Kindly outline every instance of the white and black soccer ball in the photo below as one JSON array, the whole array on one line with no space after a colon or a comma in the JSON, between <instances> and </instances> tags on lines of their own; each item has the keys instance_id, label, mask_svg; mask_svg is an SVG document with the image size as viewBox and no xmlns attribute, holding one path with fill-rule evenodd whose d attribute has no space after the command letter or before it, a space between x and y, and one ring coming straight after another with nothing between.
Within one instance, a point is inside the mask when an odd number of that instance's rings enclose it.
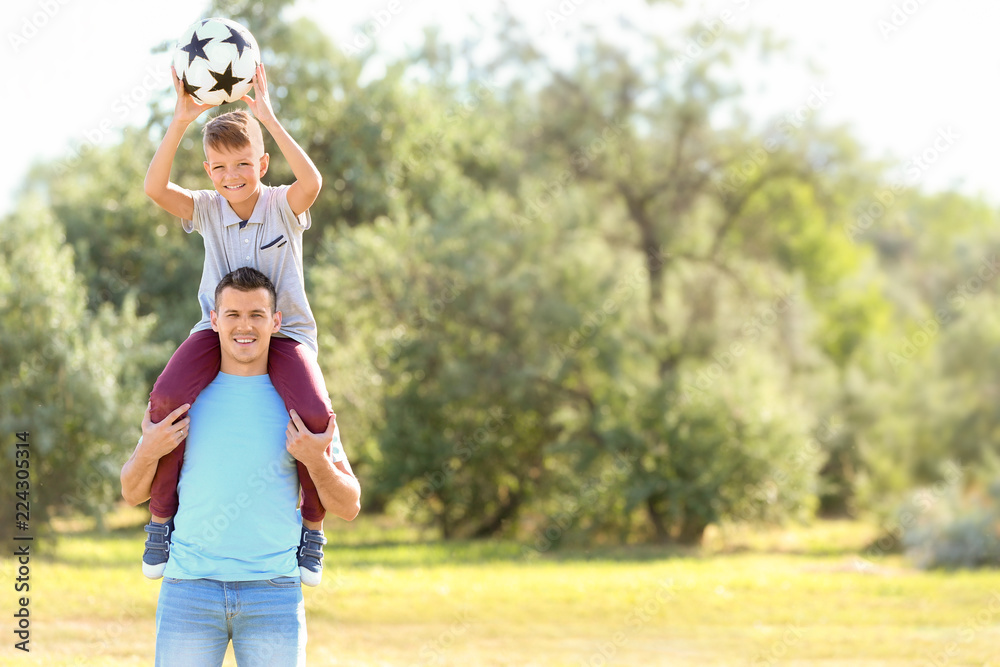
<instances>
[{"instance_id":1,"label":"white and black soccer ball","mask_svg":"<svg viewBox=\"0 0 1000 667\"><path fill-rule=\"evenodd\" d=\"M199 21L189 27L178 42L174 54L174 68L186 92L200 103L214 106L238 100L251 90L256 67L260 62L260 53L255 39L245 27L233 21L222 18L207 18Z\"/></svg>"}]
</instances>

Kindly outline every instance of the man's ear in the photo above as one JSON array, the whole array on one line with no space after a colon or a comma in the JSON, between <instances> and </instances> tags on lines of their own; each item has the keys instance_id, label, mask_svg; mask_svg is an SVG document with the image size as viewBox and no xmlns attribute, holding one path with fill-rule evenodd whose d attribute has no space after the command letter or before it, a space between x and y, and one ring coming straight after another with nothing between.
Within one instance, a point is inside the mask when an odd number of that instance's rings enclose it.
<instances>
[{"instance_id":1,"label":"man's ear","mask_svg":"<svg viewBox=\"0 0 1000 667\"><path fill-rule=\"evenodd\" d=\"M260 159L260 170L259 177L262 178L266 173L268 169L269 163L269 153L264 153Z\"/></svg>"},{"instance_id":2,"label":"man's ear","mask_svg":"<svg viewBox=\"0 0 1000 667\"><path fill-rule=\"evenodd\" d=\"M282 318L282 314L280 311L276 311L273 315L273 321L274 327L272 333L277 333L280 329Z\"/></svg>"},{"instance_id":3,"label":"man's ear","mask_svg":"<svg viewBox=\"0 0 1000 667\"><path fill-rule=\"evenodd\" d=\"M214 331L219 332L217 321L218 316L215 310L210 310L210 317L211 327Z\"/></svg>"}]
</instances>

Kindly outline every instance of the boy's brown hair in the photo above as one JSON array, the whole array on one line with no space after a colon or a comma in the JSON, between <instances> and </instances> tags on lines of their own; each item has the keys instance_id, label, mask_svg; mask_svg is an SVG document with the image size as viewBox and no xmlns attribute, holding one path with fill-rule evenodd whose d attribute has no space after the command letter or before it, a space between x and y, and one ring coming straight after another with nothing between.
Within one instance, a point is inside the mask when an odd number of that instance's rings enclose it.
<instances>
[{"instance_id":1,"label":"boy's brown hair","mask_svg":"<svg viewBox=\"0 0 1000 667\"><path fill-rule=\"evenodd\" d=\"M203 146L207 155L208 148L215 150L236 150L251 146L259 157L264 155L263 138L259 123L251 114L244 110L240 109L218 115L210 120L203 128Z\"/></svg>"}]
</instances>

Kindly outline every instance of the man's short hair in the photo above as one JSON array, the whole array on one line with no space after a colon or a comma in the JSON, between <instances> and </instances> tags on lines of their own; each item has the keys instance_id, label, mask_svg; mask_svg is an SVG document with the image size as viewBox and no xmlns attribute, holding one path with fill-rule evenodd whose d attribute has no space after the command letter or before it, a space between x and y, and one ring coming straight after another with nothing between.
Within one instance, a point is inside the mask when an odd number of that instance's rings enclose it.
<instances>
[{"instance_id":1,"label":"man's short hair","mask_svg":"<svg viewBox=\"0 0 1000 667\"><path fill-rule=\"evenodd\" d=\"M225 275L217 285L214 296L215 311L219 311L221 295L224 289L231 288L244 292L250 292L259 289L266 289L270 296L270 311L272 315L276 310L276 290L271 280L264 274L258 270L251 267L241 267Z\"/></svg>"},{"instance_id":2,"label":"man's short hair","mask_svg":"<svg viewBox=\"0 0 1000 667\"><path fill-rule=\"evenodd\" d=\"M207 155L208 148L219 150L225 149L230 151L242 149L250 145L259 156L264 155L263 138L259 123L247 110L239 109L215 116L203 127L203 146Z\"/></svg>"}]
</instances>

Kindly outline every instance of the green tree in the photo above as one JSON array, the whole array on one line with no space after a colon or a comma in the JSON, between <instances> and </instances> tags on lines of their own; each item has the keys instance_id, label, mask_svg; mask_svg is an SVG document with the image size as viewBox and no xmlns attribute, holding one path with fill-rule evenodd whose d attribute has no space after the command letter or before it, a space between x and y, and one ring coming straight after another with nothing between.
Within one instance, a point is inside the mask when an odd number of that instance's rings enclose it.
<instances>
[{"instance_id":1,"label":"green tree","mask_svg":"<svg viewBox=\"0 0 1000 667\"><path fill-rule=\"evenodd\" d=\"M894 288L891 294L903 316L870 356L881 380L862 403L877 406L869 415L864 455L876 472L865 482L865 495L883 512L892 512L911 487L941 482L942 462L951 462L971 471L970 478L992 474L991 457L998 453L995 437L999 414L994 401L997 367L991 351L997 345L998 327L995 304L1000 293L1000 264L997 259L1000 242L996 230L996 211L980 200L952 193L930 195L914 192L898 199L896 207L869 229L865 240L875 248Z\"/></svg>"},{"instance_id":2,"label":"green tree","mask_svg":"<svg viewBox=\"0 0 1000 667\"><path fill-rule=\"evenodd\" d=\"M951 449L973 462L994 428L988 363L963 371L993 336L993 322L965 307L901 367L890 356L965 285L995 238L984 230L995 214L982 204L957 195L925 196L917 189L895 190L889 205L880 181L888 167L867 161L849 134L797 116L762 126L744 113L730 62L772 48L767 35L726 31L689 53L702 27L673 41L634 29L627 41L608 42L596 30L577 44L575 63L565 67L547 58L511 16L501 16L497 34L482 26L457 45L428 29L423 46L392 62L371 51L349 57L309 19L287 20L290 1L212 3L208 11L246 23L262 44L278 115L319 166L325 180L305 249L307 289L320 326L320 359L357 471L366 481L366 510L400 507L448 536L529 535L536 549L549 548L564 538L696 542L709 523L808 516L814 510L851 511L926 479ZM141 180L173 103L165 90L145 129L127 132L119 145L86 153L67 170L37 168L28 189L44 197L64 227L89 309L78 313L84 332L156 313L155 340L178 344L198 315L194 300L202 247L141 194ZM208 187L196 128L178 154L173 177L187 188ZM144 369L149 384L170 351L163 348L143 360L111 359L104 370ZM292 178L268 139L272 185ZM988 283L965 303L991 304L996 287ZM865 218L875 200L884 208L877 218ZM98 345L86 332L77 344Z\"/></svg>"},{"instance_id":3,"label":"green tree","mask_svg":"<svg viewBox=\"0 0 1000 667\"><path fill-rule=\"evenodd\" d=\"M86 305L95 312L105 303L120 310L128 298L134 299L140 315L156 314L160 324L153 333L155 341L179 344L201 316L196 298L204 252L200 237L183 233L178 221L157 208L144 194L142 185L155 145L146 132L132 129L126 131L120 143L107 147L89 149L74 157L36 168L29 180L28 189L44 192L50 211L65 227L66 240L73 250L74 265L86 288ZM158 372L166 361L165 356L153 373ZM146 380L152 383L155 374Z\"/></svg>"},{"instance_id":4,"label":"green tree","mask_svg":"<svg viewBox=\"0 0 1000 667\"><path fill-rule=\"evenodd\" d=\"M686 61L662 39L635 31L633 42L644 44L652 55L637 63L633 51L597 38L578 49L578 60L567 69L554 68L537 95L535 122L523 123L513 141L555 182L566 179L584 186L593 208L602 212L601 234L623 265L643 261L642 309L630 312L628 353L638 371L632 378L646 398L628 405L636 456L630 480L631 507L642 507L657 539L697 540L707 522L726 517L726 511L689 514L687 501L669 489L672 476L693 500L728 493L695 465L680 465L686 459L697 460L709 441L723 454L727 424L741 423L736 400L716 404L725 412L714 424L721 431L715 439L703 430L665 429L662 419L700 422L695 404L684 400L693 394L686 379L725 365L720 383L746 387L745 403L754 404L754 389L737 381L744 359L732 346L768 353L783 384L779 393L808 397L803 406L816 428L836 403L833 396L812 389L837 366L844 367L872 330L884 325L890 311L878 291L856 287L867 250L851 244L842 231L850 200L866 185L851 174L860 152L847 136L818 128L815 123L777 122L764 132L754 131L739 109L739 89L727 83L725 64L744 53L752 35L723 35L700 58ZM789 485L810 489L811 464ZM782 313L767 312L786 296L796 302ZM598 407L610 398L591 389L588 402ZM779 428L806 437L799 424L789 423ZM780 438L791 453L806 443ZM728 112L734 120L721 128L715 119ZM544 64L544 58L526 46L515 53L528 53ZM541 215L528 206L522 215L534 219ZM732 481L743 486L754 481L733 476ZM511 71L523 66L511 57ZM582 386L601 386L591 379ZM569 368L567 374L587 372Z\"/></svg>"},{"instance_id":5,"label":"green tree","mask_svg":"<svg viewBox=\"0 0 1000 667\"><path fill-rule=\"evenodd\" d=\"M143 408L145 358L153 351L146 343L155 320L137 316L134 299L126 299L120 312L106 305L94 313L87 310L86 288L73 269L73 258L61 226L44 206L33 198L25 198L0 227L0 331L5 342L0 351L4 382L0 387L0 425L5 433L28 432L30 445L30 526L41 531L55 511L73 509L100 517L120 495L117 479L121 461L137 436ZM5 484L1 495L8 511L14 507L15 485ZM9 441L2 451L6 469L13 470L14 447ZM8 537L14 522L4 520L0 528Z\"/></svg>"}]
</instances>

